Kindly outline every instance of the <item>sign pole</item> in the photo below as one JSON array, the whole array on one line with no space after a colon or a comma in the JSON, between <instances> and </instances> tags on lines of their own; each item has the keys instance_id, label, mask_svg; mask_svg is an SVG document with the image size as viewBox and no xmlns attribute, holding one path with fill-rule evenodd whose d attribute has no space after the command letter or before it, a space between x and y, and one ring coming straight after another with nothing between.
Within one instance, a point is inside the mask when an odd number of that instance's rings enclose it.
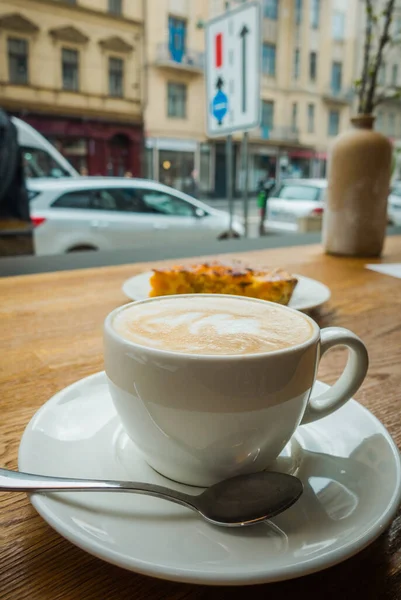
<instances>
[{"instance_id":1,"label":"sign pole","mask_svg":"<svg viewBox=\"0 0 401 600\"><path fill-rule=\"evenodd\" d=\"M243 135L242 144L242 168L244 173L243 190L243 215L244 221L245 237L248 237L249 231L248 215L249 213L249 199L248 195L249 181L249 148L248 143L249 139L249 135L246 130Z\"/></svg>"},{"instance_id":2,"label":"sign pole","mask_svg":"<svg viewBox=\"0 0 401 600\"><path fill-rule=\"evenodd\" d=\"M228 237L231 238L233 237L233 216L234 210L233 187L233 144L232 135L228 133L226 140L226 181L227 195L229 211L229 224Z\"/></svg>"}]
</instances>

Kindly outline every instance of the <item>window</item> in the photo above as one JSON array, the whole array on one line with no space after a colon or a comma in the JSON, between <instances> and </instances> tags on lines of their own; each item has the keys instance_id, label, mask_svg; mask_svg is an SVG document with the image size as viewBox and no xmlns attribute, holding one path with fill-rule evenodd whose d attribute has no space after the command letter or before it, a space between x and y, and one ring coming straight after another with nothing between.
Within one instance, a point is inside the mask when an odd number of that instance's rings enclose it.
<instances>
[{"instance_id":1,"label":"window","mask_svg":"<svg viewBox=\"0 0 401 600\"><path fill-rule=\"evenodd\" d=\"M273 20L277 20L278 18L278 0L264 0L263 5L263 14L265 18L268 18Z\"/></svg>"},{"instance_id":2,"label":"window","mask_svg":"<svg viewBox=\"0 0 401 600\"><path fill-rule=\"evenodd\" d=\"M296 200L303 201L301 200L317 201L319 198L319 188L311 186L303 185L297 185L283 184L276 196L281 199L292 200Z\"/></svg>"},{"instance_id":3,"label":"window","mask_svg":"<svg viewBox=\"0 0 401 600\"><path fill-rule=\"evenodd\" d=\"M167 86L168 99L168 103L167 110L168 117L185 118L186 116L187 88L185 84L172 83L170 81Z\"/></svg>"},{"instance_id":4,"label":"window","mask_svg":"<svg viewBox=\"0 0 401 600\"><path fill-rule=\"evenodd\" d=\"M122 0L108 0L108 9L109 13L116 15L121 15L122 13Z\"/></svg>"},{"instance_id":5,"label":"window","mask_svg":"<svg viewBox=\"0 0 401 600\"><path fill-rule=\"evenodd\" d=\"M21 150L23 158L23 164L25 176L30 178L45 177L50 177L55 178L72 176L71 174L62 167L45 151L37 148L26 146L21 146Z\"/></svg>"},{"instance_id":6,"label":"window","mask_svg":"<svg viewBox=\"0 0 401 600\"><path fill-rule=\"evenodd\" d=\"M90 209L91 205L91 194L90 190L83 190L79 191L67 193L58 198L54 203L53 201L52 207L61 208L88 209Z\"/></svg>"},{"instance_id":7,"label":"window","mask_svg":"<svg viewBox=\"0 0 401 600\"><path fill-rule=\"evenodd\" d=\"M332 35L334 40L340 41L344 40L345 36L345 14L339 11L335 11L332 16Z\"/></svg>"},{"instance_id":8,"label":"window","mask_svg":"<svg viewBox=\"0 0 401 600\"><path fill-rule=\"evenodd\" d=\"M340 114L338 110L330 110L329 112L328 127L328 135L330 136L334 136L338 134L339 128Z\"/></svg>"},{"instance_id":9,"label":"window","mask_svg":"<svg viewBox=\"0 0 401 600\"><path fill-rule=\"evenodd\" d=\"M383 118L383 114L381 111L377 113L376 120L376 128L377 130L382 132L383 130L383 124L384 120Z\"/></svg>"},{"instance_id":10,"label":"window","mask_svg":"<svg viewBox=\"0 0 401 600\"><path fill-rule=\"evenodd\" d=\"M312 28L316 29L319 27L320 15L320 0L309 0L311 1L310 8L310 23Z\"/></svg>"},{"instance_id":11,"label":"window","mask_svg":"<svg viewBox=\"0 0 401 600\"><path fill-rule=\"evenodd\" d=\"M268 137L271 130L274 126L274 102L270 101L262 100L262 107L261 124L263 135L264 137Z\"/></svg>"},{"instance_id":12,"label":"window","mask_svg":"<svg viewBox=\"0 0 401 600\"><path fill-rule=\"evenodd\" d=\"M295 0L295 18L296 24L300 24L302 20L302 0Z\"/></svg>"},{"instance_id":13,"label":"window","mask_svg":"<svg viewBox=\"0 0 401 600\"><path fill-rule=\"evenodd\" d=\"M378 84L382 86L384 86L386 82L386 63L384 62L382 62L378 74Z\"/></svg>"},{"instance_id":14,"label":"window","mask_svg":"<svg viewBox=\"0 0 401 600\"><path fill-rule=\"evenodd\" d=\"M310 52L309 59L309 76L311 81L315 81L317 77L317 53L313 51L314 52Z\"/></svg>"},{"instance_id":15,"label":"window","mask_svg":"<svg viewBox=\"0 0 401 600\"><path fill-rule=\"evenodd\" d=\"M79 54L77 50L73 50L64 48L62 50L62 86L64 90L74 91L78 91L79 87Z\"/></svg>"},{"instance_id":16,"label":"window","mask_svg":"<svg viewBox=\"0 0 401 600\"><path fill-rule=\"evenodd\" d=\"M118 97L122 97L124 94L124 63L122 59L118 58L110 57L109 60L109 92L110 96Z\"/></svg>"},{"instance_id":17,"label":"window","mask_svg":"<svg viewBox=\"0 0 401 600\"><path fill-rule=\"evenodd\" d=\"M186 53L186 44L187 24L185 20L170 16L169 15L168 24L169 40L168 44L170 56L172 60L176 62L181 63Z\"/></svg>"},{"instance_id":18,"label":"window","mask_svg":"<svg viewBox=\"0 0 401 600\"><path fill-rule=\"evenodd\" d=\"M308 133L314 133L315 127L315 105L313 104L308 104L307 111L307 129Z\"/></svg>"},{"instance_id":19,"label":"window","mask_svg":"<svg viewBox=\"0 0 401 600\"><path fill-rule=\"evenodd\" d=\"M392 69L392 85L395 87L399 86L398 85L398 64L393 64Z\"/></svg>"},{"instance_id":20,"label":"window","mask_svg":"<svg viewBox=\"0 0 401 600\"><path fill-rule=\"evenodd\" d=\"M336 93L340 92L340 91L342 87L342 63L340 62L333 62L332 64L331 79L331 88L332 92Z\"/></svg>"},{"instance_id":21,"label":"window","mask_svg":"<svg viewBox=\"0 0 401 600\"><path fill-rule=\"evenodd\" d=\"M294 74L294 79L298 79L300 75L300 51L297 47L294 52L294 71L293 76Z\"/></svg>"},{"instance_id":22,"label":"window","mask_svg":"<svg viewBox=\"0 0 401 600\"><path fill-rule=\"evenodd\" d=\"M267 75L271 76L275 76L276 72L276 46L268 43L263 43L262 62L262 72Z\"/></svg>"},{"instance_id":23,"label":"window","mask_svg":"<svg viewBox=\"0 0 401 600\"><path fill-rule=\"evenodd\" d=\"M101 189L97 190L93 190L91 193L91 203L90 208L95 210L99 210L114 211L118 210L118 196L115 190L110 190Z\"/></svg>"},{"instance_id":24,"label":"window","mask_svg":"<svg viewBox=\"0 0 401 600\"><path fill-rule=\"evenodd\" d=\"M388 117L388 135L392 137L395 137L395 115L394 113L390 113Z\"/></svg>"},{"instance_id":25,"label":"window","mask_svg":"<svg viewBox=\"0 0 401 600\"><path fill-rule=\"evenodd\" d=\"M26 40L17 38L8 38L8 57L9 79L10 83L19 84L28 84L28 43Z\"/></svg>"},{"instance_id":26,"label":"window","mask_svg":"<svg viewBox=\"0 0 401 600\"><path fill-rule=\"evenodd\" d=\"M291 126L293 130L296 130L297 126L298 116L298 105L296 102L292 104L291 122Z\"/></svg>"},{"instance_id":27,"label":"window","mask_svg":"<svg viewBox=\"0 0 401 600\"><path fill-rule=\"evenodd\" d=\"M193 205L181 199L164 192L148 189L135 189L135 197L141 199L146 212L170 216L193 217L195 216L195 210Z\"/></svg>"}]
</instances>

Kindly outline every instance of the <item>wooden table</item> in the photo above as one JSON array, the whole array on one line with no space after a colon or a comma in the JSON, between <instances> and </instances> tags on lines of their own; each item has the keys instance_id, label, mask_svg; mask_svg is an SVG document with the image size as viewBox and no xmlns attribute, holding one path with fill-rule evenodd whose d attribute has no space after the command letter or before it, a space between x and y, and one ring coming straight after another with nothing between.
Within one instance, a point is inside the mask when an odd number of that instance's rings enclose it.
<instances>
[{"instance_id":1,"label":"wooden table","mask_svg":"<svg viewBox=\"0 0 401 600\"><path fill-rule=\"evenodd\" d=\"M275 600L291 597L336 599L353 598L401 600L401 522L399 514L388 531L366 550L338 566L298 580L249 588L211 588L166 582L131 573L105 563L87 554L60 537L37 515L24 494L2 493L0 499L0 599L5 600L86 600L163 599L244 598L249 593L253 598ZM0 280L0 335L2 356L0 365L0 449L1 467L16 468L19 441L26 425L37 409L55 392L79 379L102 369L102 322L107 313L127 300L121 291L123 280L150 268L146 263L123 266L15 277ZM313 315L321 326L340 325L350 328L363 338L370 352L371 365L368 378L356 398L371 410L386 426L400 447L401 439L401 280L366 270L363 260L330 257L323 255L319 246L304 246L241 254L236 256L258 265L284 265L294 272L313 277L330 285L333 299ZM344 363L342 351L335 351L323 360L318 377L330 383L339 375ZM401 236L388 239L383 262L401 262Z\"/></svg>"}]
</instances>

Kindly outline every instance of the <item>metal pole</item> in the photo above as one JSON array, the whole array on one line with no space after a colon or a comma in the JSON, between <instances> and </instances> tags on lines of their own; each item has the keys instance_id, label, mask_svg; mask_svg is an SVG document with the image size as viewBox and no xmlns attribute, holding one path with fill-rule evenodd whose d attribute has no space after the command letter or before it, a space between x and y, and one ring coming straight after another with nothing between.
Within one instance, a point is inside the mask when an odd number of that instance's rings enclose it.
<instances>
[{"instance_id":1,"label":"metal pole","mask_svg":"<svg viewBox=\"0 0 401 600\"><path fill-rule=\"evenodd\" d=\"M233 214L234 210L233 191L233 146L232 135L228 134L226 140L226 179L227 195L229 211L229 227L228 236L233 238Z\"/></svg>"},{"instance_id":2,"label":"metal pole","mask_svg":"<svg viewBox=\"0 0 401 600\"><path fill-rule=\"evenodd\" d=\"M248 189L249 187L249 158L248 143L249 135L247 131L243 133L242 146L242 168L244 173L243 192L243 215L244 221L245 237L248 237L249 229L248 219L249 207Z\"/></svg>"}]
</instances>

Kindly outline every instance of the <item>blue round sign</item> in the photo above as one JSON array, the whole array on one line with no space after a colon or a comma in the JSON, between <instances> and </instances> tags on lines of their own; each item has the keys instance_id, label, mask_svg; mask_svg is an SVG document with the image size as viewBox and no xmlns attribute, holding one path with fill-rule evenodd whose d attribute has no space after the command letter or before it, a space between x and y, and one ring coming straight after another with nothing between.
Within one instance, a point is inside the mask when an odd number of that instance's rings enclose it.
<instances>
[{"instance_id":1,"label":"blue round sign","mask_svg":"<svg viewBox=\"0 0 401 600\"><path fill-rule=\"evenodd\" d=\"M221 124L224 117L228 111L228 98L226 94L219 89L212 101L211 106L211 111L213 115L218 121L219 124Z\"/></svg>"}]
</instances>

